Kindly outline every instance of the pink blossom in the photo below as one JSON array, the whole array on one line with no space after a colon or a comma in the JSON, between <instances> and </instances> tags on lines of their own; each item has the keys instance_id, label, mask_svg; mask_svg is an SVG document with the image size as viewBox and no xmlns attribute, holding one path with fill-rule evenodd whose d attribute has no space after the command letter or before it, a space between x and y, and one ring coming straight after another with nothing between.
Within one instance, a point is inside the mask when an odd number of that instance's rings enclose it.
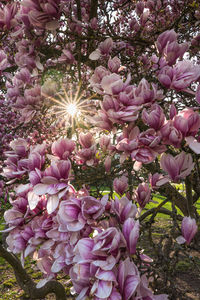
<instances>
[{"instance_id":1,"label":"pink blossom","mask_svg":"<svg viewBox=\"0 0 200 300\"><path fill-rule=\"evenodd\" d=\"M194 165L191 154L186 154L185 152L181 152L181 153L177 155L174 158L172 155L168 154L162 154L160 161L161 168L166 172L167 172L171 180L175 181L173 182L178 182L179 180L184 178L189 175L194 167Z\"/></svg>"},{"instance_id":2,"label":"pink blossom","mask_svg":"<svg viewBox=\"0 0 200 300\"><path fill-rule=\"evenodd\" d=\"M112 49L114 44L112 38L108 38L103 42L101 42L99 46L98 47L98 48L100 51L102 55L108 55Z\"/></svg>"},{"instance_id":3,"label":"pink blossom","mask_svg":"<svg viewBox=\"0 0 200 300\"><path fill-rule=\"evenodd\" d=\"M198 229L195 219L194 219L190 217L184 217L182 221L181 229L183 237L185 238L187 246L189 244L190 244L191 241L194 237L197 232Z\"/></svg>"},{"instance_id":4,"label":"pink blossom","mask_svg":"<svg viewBox=\"0 0 200 300\"><path fill-rule=\"evenodd\" d=\"M11 4L7 3L3 8L4 9L0 9L0 27L2 27L4 31L5 30L8 29L6 30L12 29L10 28L14 26L18 23L17 22L15 18L17 11L17 3L13 3Z\"/></svg>"},{"instance_id":5,"label":"pink blossom","mask_svg":"<svg viewBox=\"0 0 200 300\"><path fill-rule=\"evenodd\" d=\"M6 239L6 241L11 252L12 251L14 253L19 253L25 249L29 240L34 234L32 230L30 225L26 225L23 229L20 229L16 228L11 231L9 235Z\"/></svg>"},{"instance_id":6,"label":"pink blossom","mask_svg":"<svg viewBox=\"0 0 200 300\"><path fill-rule=\"evenodd\" d=\"M177 39L177 35L174 30L170 30L163 32L158 38L156 44L158 51L163 55L165 60L167 61L168 65L171 65L175 63L177 58L182 58L184 53L186 52L189 46L188 43L186 43L178 44Z\"/></svg>"},{"instance_id":7,"label":"pink blossom","mask_svg":"<svg viewBox=\"0 0 200 300\"><path fill-rule=\"evenodd\" d=\"M101 82L104 77L110 74L110 73L105 67L101 66L100 66L96 68L93 75L91 77L89 81L90 81L90 83L94 90L95 91L101 94L103 93L102 87L101 86Z\"/></svg>"},{"instance_id":8,"label":"pink blossom","mask_svg":"<svg viewBox=\"0 0 200 300\"><path fill-rule=\"evenodd\" d=\"M142 208L144 208L146 204L150 202L151 198L151 191L148 184L146 183L140 183L138 186L138 187L135 192L135 200L140 204L138 205Z\"/></svg>"},{"instance_id":9,"label":"pink blossom","mask_svg":"<svg viewBox=\"0 0 200 300\"><path fill-rule=\"evenodd\" d=\"M155 190L159 188L159 186L163 185L164 183L168 182L168 179L163 176L162 174L156 173L152 175L151 173L149 176L149 180L151 187L151 188Z\"/></svg>"},{"instance_id":10,"label":"pink blossom","mask_svg":"<svg viewBox=\"0 0 200 300\"><path fill-rule=\"evenodd\" d=\"M89 223L93 220L95 220L100 217L103 213L105 209L105 206L109 197L105 196L100 200L90 196L86 196L81 198L81 204L82 214L83 216L87 221Z\"/></svg>"},{"instance_id":11,"label":"pink blossom","mask_svg":"<svg viewBox=\"0 0 200 300\"><path fill-rule=\"evenodd\" d=\"M184 54L188 49L189 47L188 43L185 43L179 44L175 41L171 42L173 43L167 43L167 44L163 52L163 55L168 64L168 65L172 65L176 62L177 58L182 58Z\"/></svg>"},{"instance_id":12,"label":"pink blossom","mask_svg":"<svg viewBox=\"0 0 200 300\"><path fill-rule=\"evenodd\" d=\"M26 84L30 84L31 82L31 75L30 71L26 68L23 68L19 70L15 75L12 81L14 85L20 88L24 87Z\"/></svg>"},{"instance_id":13,"label":"pink blossom","mask_svg":"<svg viewBox=\"0 0 200 300\"><path fill-rule=\"evenodd\" d=\"M70 200L63 201L60 203L59 210L57 215L59 224L60 224L59 229L59 231L64 232L72 231L73 232L80 231L85 225L86 221L83 217L81 210L81 202L79 199L73 198L68 199Z\"/></svg>"},{"instance_id":14,"label":"pink blossom","mask_svg":"<svg viewBox=\"0 0 200 300\"><path fill-rule=\"evenodd\" d=\"M70 50L66 49L63 49L62 52L61 56L58 58L58 61L63 63L64 62L68 63L69 64L73 64L75 61L75 59L73 55Z\"/></svg>"},{"instance_id":15,"label":"pink blossom","mask_svg":"<svg viewBox=\"0 0 200 300\"><path fill-rule=\"evenodd\" d=\"M117 73L120 67L121 63L118 57L114 57L113 59L109 59L108 62L108 67L111 72Z\"/></svg>"},{"instance_id":16,"label":"pink blossom","mask_svg":"<svg viewBox=\"0 0 200 300\"><path fill-rule=\"evenodd\" d=\"M162 68L158 76L159 81L166 87L169 88L179 91L183 90L190 86L191 83L196 81L199 78L200 74L200 69L199 65L194 65L191 61L187 60L183 60L185 61L179 61L173 68L168 66Z\"/></svg>"},{"instance_id":17,"label":"pink blossom","mask_svg":"<svg viewBox=\"0 0 200 300\"><path fill-rule=\"evenodd\" d=\"M187 108L183 110L180 113L174 117L174 122L173 120L174 127L176 127L182 133L184 137L190 135L195 135L198 131L200 127L200 116L198 112L195 112L191 109Z\"/></svg>"},{"instance_id":18,"label":"pink blossom","mask_svg":"<svg viewBox=\"0 0 200 300\"><path fill-rule=\"evenodd\" d=\"M99 140L99 144L101 148L104 151L102 152L111 151L115 149L115 147L111 144L111 140L110 136L106 135L102 135Z\"/></svg>"},{"instance_id":19,"label":"pink blossom","mask_svg":"<svg viewBox=\"0 0 200 300\"><path fill-rule=\"evenodd\" d=\"M119 94L125 87L125 85L122 80L120 75L118 75L114 73L113 73L110 75L104 76L101 82L101 85L106 94L112 95L117 94Z\"/></svg>"},{"instance_id":20,"label":"pink blossom","mask_svg":"<svg viewBox=\"0 0 200 300\"><path fill-rule=\"evenodd\" d=\"M6 53L2 50L0 50L0 71L4 71L6 69L11 66L9 62L8 61Z\"/></svg>"},{"instance_id":21,"label":"pink blossom","mask_svg":"<svg viewBox=\"0 0 200 300\"><path fill-rule=\"evenodd\" d=\"M23 3L24 6L29 8L28 15L29 20L32 25L37 27L40 28L55 29L59 26L57 22L56 23L57 20L60 16L60 12L59 8L60 0L56 0L40 1L42 3L38 3L34 1L30 0L24 0Z\"/></svg>"},{"instance_id":22,"label":"pink blossom","mask_svg":"<svg viewBox=\"0 0 200 300\"><path fill-rule=\"evenodd\" d=\"M145 109L143 109L142 114L142 119L147 125L156 130L160 129L164 123L165 121L165 116L162 109L158 104L153 104L151 108L149 114L148 111Z\"/></svg>"},{"instance_id":23,"label":"pink blossom","mask_svg":"<svg viewBox=\"0 0 200 300\"><path fill-rule=\"evenodd\" d=\"M113 182L113 186L115 191L120 195L122 196L126 190L128 186L128 178L126 176L122 176L119 178L115 178Z\"/></svg>"},{"instance_id":24,"label":"pink blossom","mask_svg":"<svg viewBox=\"0 0 200 300\"><path fill-rule=\"evenodd\" d=\"M53 143L51 148L53 155L57 156L59 159L63 160L68 159L68 158L71 154L74 149L75 149L75 145L74 141L67 139L59 139Z\"/></svg>"},{"instance_id":25,"label":"pink blossom","mask_svg":"<svg viewBox=\"0 0 200 300\"><path fill-rule=\"evenodd\" d=\"M135 253L136 251L137 239L138 241L139 235L139 223L138 219L136 222L133 218L129 218L124 222L123 226L122 231L125 239L127 243L127 245L129 252L131 255Z\"/></svg>"},{"instance_id":26,"label":"pink blossom","mask_svg":"<svg viewBox=\"0 0 200 300\"><path fill-rule=\"evenodd\" d=\"M27 211L27 205L28 203L26 198L22 197L17 197L17 199L16 200L12 202L13 207L10 209L6 210L4 214L4 218L7 224L9 224L10 228L12 226L16 226L21 225L23 224L25 220L24 217Z\"/></svg>"},{"instance_id":27,"label":"pink blossom","mask_svg":"<svg viewBox=\"0 0 200 300\"><path fill-rule=\"evenodd\" d=\"M173 30L168 30L159 35L159 36L156 42L156 45L159 52L162 53L168 43L171 43L177 40L177 36L176 32L172 29Z\"/></svg>"},{"instance_id":28,"label":"pink blossom","mask_svg":"<svg viewBox=\"0 0 200 300\"><path fill-rule=\"evenodd\" d=\"M170 107L170 111L169 115L170 113L170 118L171 120L177 115L177 111L175 106L173 103Z\"/></svg>"},{"instance_id":29,"label":"pink blossom","mask_svg":"<svg viewBox=\"0 0 200 300\"><path fill-rule=\"evenodd\" d=\"M117 280L119 284L119 289L121 294L123 298L121 299L127 300L131 299L131 298L134 294L137 288L140 281L140 278L138 270L134 263L128 258L127 257L125 261L120 261Z\"/></svg>"},{"instance_id":30,"label":"pink blossom","mask_svg":"<svg viewBox=\"0 0 200 300\"><path fill-rule=\"evenodd\" d=\"M121 235L119 231L114 227L110 227L97 235L97 236L94 237L94 241L95 243L92 253L97 255L104 256L106 252L107 253L113 254L118 253L119 249L119 245L121 244Z\"/></svg>"},{"instance_id":31,"label":"pink blossom","mask_svg":"<svg viewBox=\"0 0 200 300\"><path fill-rule=\"evenodd\" d=\"M107 156L104 163L106 173L109 173L111 168L111 161L112 163L111 158L110 156Z\"/></svg>"},{"instance_id":32,"label":"pink blossom","mask_svg":"<svg viewBox=\"0 0 200 300\"><path fill-rule=\"evenodd\" d=\"M134 99L133 104L135 105L139 105L155 101L155 100L159 100L163 98L163 95L161 90L158 90L157 85L153 83L152 82L151 86L147 80L143 78L140 82L138 86L139 87L134 88L133 91Z\"/></svg>"},{"instance_id":33,"label":"pink blossom","mask_svg":"<svg viewBox=\"0 0 200 300\"><path fill-rule=\"evenodd\" d=\"M97 49L90 54L89 59L93 60L97 60L102 56L106 56L110 53L112 49L114 44L112 38L107 38L105 41L100 43Z\"/></svg>"},{"instance_id":34,"label":"pink blossom","mask_svg":"<svg viewBox=\"0 0 200 300\"><path fill-rule=\"evenodd\" d=\"M196 154L200 154L200 144L197 140L197 138L196 140L193 136L189 136L185 138L186 141L190 149L194 151Z\"/></svg>"},{"instance_id":35,"label":"pink blossom","mask_svg":"<svg viewBox=\"0 0 200 300\"><path fill-rule=\"evenodd\" d=\"M135 217L136 213L137 213L137 209L136 205L132 203L133 202L128 199L129 198L123 197L120 199L119 200L116 196L114 201L113 199L111 206L111 209L118 217L121 223L122 223L129 218L131 218Z\"/></svg>"},{"instance_id":36,"label":"pink blossom","mask_svg":"<svg viewBox=\"0 0 200 300\"><path fill-rule=\"evenodd\" d=\"M173 125L173 121L169 120L160 130L162 137L163 143L165 144L172 145L177 148L179 148L183 139L183 136L180 130L179 130Z\"/></svg>"},{"instance_id":37,"label":"pink blossom","mask_svg":"<svg viewBox=\"0 0 200 300\"><path fill-rule=\"evenodd\" d=\"M84 133L80 133L79 137L79 141L82 147L85 148L89 148L94 144L94 140L93 135L89 132L85 134Z\"/></svg>"}]
</instances>

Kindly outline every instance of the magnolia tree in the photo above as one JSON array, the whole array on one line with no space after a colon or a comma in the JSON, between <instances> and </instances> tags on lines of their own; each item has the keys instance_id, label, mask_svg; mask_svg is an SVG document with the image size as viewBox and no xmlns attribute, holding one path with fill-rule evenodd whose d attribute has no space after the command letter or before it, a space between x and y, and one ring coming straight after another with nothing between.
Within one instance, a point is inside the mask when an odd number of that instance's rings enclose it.
<instances>
[{"instance_id":1,"label":"magnolia tree","mask_svg":"<svg viewBox=\"0 0 200 300\"><path fill-rule=\"evenodd\" d=\"M0 2L1 45L0 56L1 87L0 100L1 142L0 146L1 166L0 196L3 210L6 200L9 208L4 212L6 243L0 243L0 253L13 267L18 282L31 299L43 299L50 291L56 294L57 299L66 299L65 288L59 281L60 277L67 278L71 293L76 299L143 300L168 299L166 286L155 287L156 276L151 266L152 260L140 247L146 228L153 222L158 211L172 216L174 226L170 236L165 234L157 247L157 255L154 259L160 264L173 259L170 253L189 248L197 231L198 214L195 205L200 195L200 172L199 165L200 143L200 117L199 113L200 95L199 81L200 77L199 49L200 45L200 9L198 1L182 0L145 0L141 1L121 0L104 1L100 0L15 0ZM36 285L23 268L25 257L33 257L44 278ZM155 194L164 196L160 204L148 210L146 206ZM171 203L172 211L161 207L167 202Z\"/></svg>"}]
</instances>

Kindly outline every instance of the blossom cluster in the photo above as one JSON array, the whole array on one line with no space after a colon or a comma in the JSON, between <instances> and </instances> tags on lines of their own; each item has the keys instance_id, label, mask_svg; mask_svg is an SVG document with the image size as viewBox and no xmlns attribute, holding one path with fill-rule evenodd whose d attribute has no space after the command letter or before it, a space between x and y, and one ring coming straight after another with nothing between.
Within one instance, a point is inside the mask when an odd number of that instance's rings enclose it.
<instances>
[{"instance_id":1,"label":"blossom cluster","mask_svg":"<svg viewBox=\"0 0 200 300\"><path fill-rule=\"evenodd\" d=\"M11 202L12 208L5 212L4 217L8 227L9 234L6 240L10 251L16 254L20 253L22 261L30 254L37 259L37 264L45 277L39 282L38 287L42 286L49 280L56 277L59 271L63 271L66 275L70 275L74 291L79 295L76 299L86 299L87 296L91 296L95 299L135 299L149 297L149 299L167 299L166 295L155 296L149 288L145 275L141 276L133 258L136 253L136 246L138 241L140 228L139 221L136 216L138 212L136 205L127 196L117 197L110 200L107 194L99 198L95 198L89 194L88 190L84 189L77 191L70 182L71 174L71 164L69 159L75 146L73 141L64 139L54 142L51 147L51 154L48 154L46 145L37 145L33 147L29 147L24 139L19 139L11 143L12 151L7 152L7 162L9 166L16 166L12 169L5 168L4 173L8 178L28 176L28 183L19 185L16 190L16 199ZM114 186L117 192L123 194L127 186L126 177L114 181ZM136 192L136 196L139 205L142 200L142 189L146 192L147 186L141 185ZM81 136L81 144L89 150L91 143L91 136L87 135L87 144L83 136ZM50 165L45 167L47 159L51 159Z\"/></svg>"}]
</instances>

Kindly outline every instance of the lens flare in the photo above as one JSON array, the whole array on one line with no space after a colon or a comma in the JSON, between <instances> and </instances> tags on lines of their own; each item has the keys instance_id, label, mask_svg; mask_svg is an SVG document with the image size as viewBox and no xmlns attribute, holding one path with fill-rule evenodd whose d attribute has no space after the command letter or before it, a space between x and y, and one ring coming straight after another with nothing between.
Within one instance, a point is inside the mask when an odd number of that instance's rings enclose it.
<instances>
[{"instance_id":1,"label":"lens flare","mask_svg":"<svg viewBox=\"0 0 200 300\"><path fill-rule=\"evenodd\" d=\"M77 107L75 103L69 103L71 104L67 104L66 107L67 114L71 115L69 116L75 117L78 113L79 112Z\"/></svg>"},{"instance_id":2,"label":"lens flare","mask_svg":"<svg viewBox=\"0 0 200 300\"><path fill-rule=\"evenodd\" d=\"M69 125L73 128L77 125L85 123L84 121L87 121L95 112L95 106L92 100L96 97L96 94L91 95L93 96L87 97L85 95L85 91L84 89L81 93L81 85L79 85L79 87L75 90L71 87L68 92L65 91L67 90L63 87L61 91L55 95L55 97L50 96L43 93L43 97L44 96L49 99L53 102L55 103L52 107L52 114L56 115L57 117L61 119L65 118L66 121L68 121Z\"/></svg>"}]
</instances>

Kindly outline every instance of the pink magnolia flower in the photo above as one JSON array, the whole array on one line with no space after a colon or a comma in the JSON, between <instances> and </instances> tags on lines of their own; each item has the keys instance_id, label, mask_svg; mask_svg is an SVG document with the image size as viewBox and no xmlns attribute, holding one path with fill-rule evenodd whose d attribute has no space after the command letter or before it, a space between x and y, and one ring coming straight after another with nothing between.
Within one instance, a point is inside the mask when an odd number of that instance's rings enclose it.
<instances>
[{"instance_id":1,"label":"pink magnolia flower","mask_svg":"<svg viewBox=\"0 0 200 300\"><path fill-rule=\"evenodd\" d=\"M54 260L51 270L53 273L57 273L62 270L66 273L68 273L69 266L73 264L73 259L74 255L73 250L74 250L74 246L70 245L70 243L68 242L62 242L64 243L59 243L53 251L53 256Z\"/></svg>"},{"instance_id":2,"label":"pink magnolia flower","mask_svg":"<svg viewBox=\"0 0 200 300\"><path fill-rule=\"evenodd\" d=\"M184 53L186 52L189 46L188 43L186 43L178 44L177 39L177 35L174 30L170 30L163 32L158 38L156 44L158 51L163 55L165 60L166 60L168 65L171 65L175 63L177 59L178 58L182 58Z\"/></svg>"},{"instance_id":3,"label":"pink magnolia flower","mask_svg":"<svg viewBox=\"0 0 200 300\"><path fill-rule=\"evenodd\" d=\"M101 299L105 299L110 297L112 292L113 286L116 282L116 278L114 272L109 270L107 271L99 269L96 273L95 276L97 279L94 283L91 289L91 294L93 294L97 297L93 298L96 300Z\"/></svg>"},{"instance_id":4,"label":"pink magnolia flower","mask_svg":"<svg viewBox=\"0 0 200 300\"><path fill-rule=\"evenodd\" d=\"M73 232L80 231L85 225L86 221L83 216L81 209L81 203L80 199L72 198L69 199L65 201L61 201L59 208L58 214L57 215L58 221L60 225L59 227L59 231L64 232L72 231Z\"/></svg>"},{"instance_id":5,"label":"pink magnolia flower","mask_svg":"<svg viewBox=\"0 0 200 300\"><path fill-rule=\"evenodd\" d=\"M13 252L14 253L19 253L23 251L25 249L30 238L34 236L34 233L30 225L26 225L23 229L20 229L16 228L11 231L6 239L6 241L8 245L9 250Z\"/></svg>"},{"instance_id":6,"label":"pink magnolia flower","mask_svg":"<svg viewBox=\"0 0 200 300\"><path fill-rule=\"evenodd\" d=\"M137 213L137 209L136 205L132 203L133 202L128 199L129 198L123 197L120 199L119 200L116 196L115 198L116 199L112 201L111 207L111 211L113 211L118 217L121 223L122 223L129 218L131 218L135 217L136 213Z\"/></svg>"},{"instance_id":7,"label":"pink magnolia flower","mask_svg":"<svg viewBox=\"0 0 200 300\"><path fill-rule=\"evenodd\" d=\"M83 164L85 163L86 165L91 166L95 164L98 160L96 156L96 147L95 145L90 148L86 148L82 149L77 153L77 157L80 159L80 163Z\"/></svg>"},{"instance_id":8,"label":"pink magnolia flower","mask_svg":"<svg viewBox=\"0 0 200 300\"><path fill-rule=\"evenodd\" d=\"M158 104L153 104L155 105L152 105L149 114L146 109L143 109L142 114L142 119L147 125L156 130L159 130L163 125L165 121L165 116L162 109Z\"/></svg>"},{"instance_id":9,"label":"pink magnolia flower","mask_svg":"<svg viewBox=\"0 0 200 300\"><path fill-rule=\"evenodd\" d=\"M196 220L191 218L192 217L184 217L182 221L181 229L183 237L185 238L186 244L190 244L191 241L194 237L197 232L198 228L196 222Z\"/></svg>"},{"instance_id":10,"label":"pink magnolia flower","mask_svg":"<svg viewBox=\"0 0 200 300\"><path fill-rule=\"evenodd\" d=\"M0 50L0 72L5 70L7 68L11 66L8 61L7 58L7 57L6 53L2 50Z\"/></svg>"},{"instance_id":11,"label":"pink magnolia flower","mask_svg":"<svg viewBox=\"0 0 200 300\"><path fill-rule=\"evenodd\" d=\"M177 58L182 58L184 54L188 49L189 47L188 43L177 44L179 43L176 41L171 42L173 43L168 43L164 50L163 54L166 61L167 61L168 65L172 65L176 62Z\"/></svg>"},{"instance_id":12,"label":"pink magnolia flower","mask_svg":"<svg viewBox=\"0 0 200 300\"><path fill-rule=\"evenodd\" d=\"M160 161L161 168L166 172L168 173L170 179L174 181L174 182L178 182L179 180L184 178L189 175L194 167L194 165L191 154L186 154L185 152L181 152L181 153L177 155L174 158L172 155L168 154L162 154Z\"/></svg>"},{"instance_id":13,"label":"pink magnolia flower","mask_svg":"<svg viewBox=\"0 0 200 300\"><path fill-rule=\"evenodd\" d=\"M23 39L16 43L18 52L16 53L14 58L17 65L21 67L26 67L30 70L31 70L36 67L36 61L34 45L30 43L31 42L25 39Z\"/></svg>"},{"instance_id":14,"label":"pink magnolia flower","mask_svg":"<svg viewBox=\"0 0 200 300\"><path fill-rule=\"evenodd\" d=\"M104 163L105 169L106 172L109 173L111 168L111 161L112 163L111 158L110 156L106 156Z\"/></svg>"},{"instance_id":15,"label":"pink magnolia flower","mask_svg":"<svg viewBox=\"0 0 200 300\"><path fill-rule=\"evenodd\" d=\"M168 30L159 35L159 36L156 42L156 46L160 54L161 53L162 53L168 43L171 43L177 40L177 36L176 32L172 29L173 30Z\"/></svg>"},{"instance_id":16,"label":"pink magnolia flower","mask_svg":"<svg viewBox=\"0 0 200 300\"><path fill-rule=\"evenodd\" d=\"M175 106L173 103L170 107L170 110L169 115L171 120L177 115L177 111Z\"/></svg>"},{"instance_id":17,"label":"pink magnolia flower","mask_svg":"<svg viewBox=\"0 0 200 300\"><path fill-rule=\"evenodd\" d=\"M148 184L146 183L140 183L138 186L138 187L135 192L135 199L138 203L141 208L144 208L146 204L150 202L151 198L151 191Z\"/></svg>"},{"instance_id":18,"label":"pink magnolia flower","mask_svg":"<svg viewBox=\"0 0 200 300\"><path fill-rule=\"evenodd\" d=\"M197 140L197 138L196 140L193 136L189 136L185 138L186 141L190 149L194 151L196 154L200 154L200 144Z\"/></svg>"},{"instance_id":19,"label":"pink magnolia flower","mask_svg":"<svg viewBox=\"0 0 200 300\"><path fill-rule=\"evenodd\" d=\"M111 95L118 94L123 91L126 86L126 85L121 78L121 76L115 73L113 73L111 74L103 77L103 78L101 82L101 85L106 94Z\"/></svg>"},{"instance_id":20,"label":"pink magnolia flower","mask_svg":"<svg viewBox=\"0 0 200 300\"><path fill-rule=\"evenodd\" d=\"M125 239L127 243L127 247L129 252L131 255L135 253L136 251L137 239L138 241L139 235L139 223L138 219L136 222L133 218L129 218L124 222L123 226L122 231Z\"/></svg>"},{"instance_id":21,"label":"pink magnolia flower","mask_svg":"<svg viewBox=\"0 0 200 300\"><path fill-rule=\"evenodd\" d=\"M162 136L162 140L164 144L172 145L177 148L179 148L183 139L183 137L182 132L175 127L172 120L169 120L160 130L160 132Z\"/></svg>"},{"instance_id":22,"label":"pink magnolia flower","mask_svg":"<svg viewBox=\"0 0 200 300\"><path fill-rule=\"evenodd\" d=\"M64 160L64 161L60 160L60 161L53 162L50 167L49 167L44 171L43 176L41 180L41 183L36 184L34 187L33 191L36 196L39 195L43 195L48 194L47 209L48 213L52 213L58 207L59 201L70 189L73 190L72 186L70 186L68 182L69 178L69 174L71 167L71 165L69 161ZM35 203L36 206L37 202L38 201L34 202L35 198L33 196L33 200L31 197L31 202Z\"/></svg>"},{"instance_id":23,"label":"pink magnolia flower","mask_svg":"<svg viewBox=\"0 0 200 300\"><path fill-rule=\"evenodd\" d=\"M130 105L129 102L129 98L125 93L119 92L119 95L117 95L118 99L114 98L113 97L109 95L105 95L103 99L103 101L100 105L102 110L100 114L98 115L102 117L102 122L105 118L105 121L109 120L113 123L119 123L121 124L127 122L131 122L137 120L138 118L139 111L141 107L137 106ZM127 103L124 102L128 101L127 102Z\"/></svg>"},{"instance_id":24,"label":"pink magnolia flower","mask_svg":"<svg viewBox=\"0 0 200 300\"><path fill-rule=\"evenodd\" d=\"M105 195L101 200L90 196L86 196L81 198L81 206L82 214L85 219L89 223L95 220L101 216L105 209L105 205L106 205L108 200L108 196Z\"/></svg>"},{"instance_id":25,"label":"pink magnolia flower","mask_svg":"<svg viewBox=\"0 0 200 300\"><path fill-rule=\"evenodd\" d=\"M75 148L75 142L71 140L67 139L62 139L62 138L54 142L53 143L51 148L53 155L57 156L59 159L63 160L68 159L72 152Z\"/></svg>"},{"instance_id":26,"label":"pink magnolia flower","mask_svg":"<svg viewBox=\"0 0 200 300\"><path fill-rule=\"evenodd\" d=\"M27 156L28 152L28 146L27 142L23 139L19 138L20 139L13 140L10 144L11 149L12 147L12 151L7 151L6 150L5 155L7 158L5 162L6 167L4 168L3 169L3 175L8 178L21 178L27 171L27 162L23 159Z\"/></svg>"},{"instance_id":27,"label":"pink magnolia flower","mask_svg":"<svg viewBox=\"0 0 200 300\"><path fill-rule=\"evenodd\" d=\"M89 59L93 60L97 60L102 56L106 56L110 53L112 49L114 44L112 38L107 38L105 41L100 43L97 49L90 54Z\"/></svg>"},{"instance_id":28,"label":"pink magnolia flower","mask_svg":"<svg viewBox=\"0 0 200 300\"><path fill-rule=\"evenodd\" d=\"M62 54L61 55L58 59L58 61L63 63L64 62L68 64L73 64L75 61L75 59L73 55L70 50L69 50L65 48L65 49L62 50Z\"/></svg>"},{"instance_id":29,"label":"pink magnolia flower","mask_svg":"<svg viewBox=\"0 0 200 300\"><path fill-rule=\"evenodd\" d=\"M128 178L126 176L122 176L119 178L115 178L113 182L113 186L115 191L120 195L122 196L125 192L128 187Z\"/></svg>"},{"instance_id":30,"label":"pink magnolia flower","mask_svg":"<svg viewBox=\"0 0 200 300\"><path fill-rule=\"evenodd\" d=\"M19 70L15 75L12 81L15 87L16 86L20 88L23 88L26 84L30 84L31 82L31 75L30 71L26 68L23 68Z\"/></svg>"},{"instance_id":31,"label":"pink magnolia flower","mask_svg":"<svg viewBox=\"0 0 200 300\"><path fill-rule=\"evenodd\" d=\"M112 38L108 38L103 42L101 42L99 46L98 47L98 48L100 51L102 55L108 55L112 49L114 45Z\"/></svg>"},{"instance_id":32,"label":"pink magnolia flower","mask_svg":"<svg viewBox=\"0 0 200 300\"><path fill-rule=\"evenodd\" d=\"M167 181L168 183L168 179L163 176L162 174L156 173L152 175L151 173L149 176L149 182L151 186L151 188L155 190L159 188L159 186L160 186L166 183Z\"/></svg>"},{"instance_id":33,"label":"pink magnolia flower","mask_svg":"<svg viewBox=\"0 0 200 300\"><path fill-rule=\"evenodd\" d=\"M192 109L188 108L182 110L179 114L175 116L173 121L174 127L175 127L182 133L184 137L190 135L195 135L198 131L200 127L200 116L198 112L194 112Z\"/></svg>"},{"instance_id":34,"label":"pink magnolia flower","mask_svg":"<svg viewBox=\"0 0 200 300\"><path fill-rule=\"evenodd\" d=\"M94 139L93 135L89 132L85 134L81 132L79 135L79 142L83 148L89 148L94 145Z\"/></svg>"},{"instance_id":35,"label":"pink magnolia flower","mask_svg":"<svg viewBox=\"0 0 200 300\"><path fill-rule=\"evenodd\" d=\"M104 256L106 252L107 253L114 255L112 254L117 254L119 251L119 246L121 243L121 235L119 231L114 227L111 227L107 229L100 233L96 236L94 238L95 245L94 246L92 252L95 255Z\"/></svg>"},{"instance_id":36,"label":"pink magnolia flower","mask_svg":"<svg viewBox=\"0 0 200 300\"><path fill-rule=\"evenodd\" d=\"M32 25L42 29L46 28L47 29L56 29L59 25L60 24L56 21L60 16L60 0L46 0L48 1L41 0L39 3L35 1L31 0L24 0L23 3L24 6L29 8L28 15L29 20Z\"/></svg>"},{"instance_id":37,"label":"pink magnolia flower","mask_svg":"<svg viewBox=\"0 0 200 300\"><path fill-rule=\"evenodd\" d=\"M99 92L97 93L103 94L103 90L101 86L101 82L104 77L110 74L110 70L109 72L105 67L101 66L100 66L96 68L93 75L92 76L89 81L91 86L93 87L94 91Z\"/></svg>"},{"instance_id":38,"label":"pink magnolia flower","mask_svg":"<svg viewBox=\"0 0 200 300\"><path fill-rule=\"evenodd\" d=\"M28 202L26 198L22 197L17 197L17 199L16 200L12 202L12 208L5 211L4 216L4 218L9 227L14 226L22 225L24 223L25 219L25 215L28 209L27 206Z\"/></svg>"},{"instance_id":39,"label":"pink magnolia flower","mask_svg":"<svg viewBox=\"0 0 200 300\"><path fill-rule=\"evenodd\" d=\"M145 164L151 163L155 159L158 154L163 152L166 150L165 146L160 144L161 140L161 135L156 133L154 129L149 129L139 134L138 139L138 147L131 152L131 155L132 159Z\"/></svg>"},{"instance_id":40,"label":"pink magnolia flower","mask_svg":"<svg viewBox=\"0 0 200 300\"><path fill-rule=\"evenodd\" d=\"M198 65L194 65L191 61L187 60L183 60L185 61L179 61L173 68L168 66L162 68L158 76L159 81L166 87L169 88L179 91L183 90L190 86L191 83L196 81L200 76L200 66Z\"/></svg>"},{"instance_id":41,"label":"pink magnolia flower","mask_svg":"<svg viewBox=\"0 0 200 300\"><path fill-rule=\"evenodd\" d=\"M117 73L120 67L121 63L121 62L118 57L114 57L113 59L109 59L108 62L108 67L111 72L116 73Z\"/></svg>"},{"instance_id":42,"label":"pink magnolia flower","mask_svg":"<svg viewBox=\"0 0 200 300\"><path fill-rule=\"evenodd\" d=\"M139 272L135 264L131 261L130 262L130 258L126 258L126 260L124 261L120 261L118 272L117 280L119 285L119 289L121 294L123 298L121 299L126 300L127 300L131 299L135 292L140 282L140 279Z\"/></svg>"},{"instance_id":43,"label":"pink magnolia flower","mask_svg":"<svg viewBox=\"0 0 200 300\"><path fill-rule=\"evenodd\" d=\"M24 97L18 97L16 104L16 107L23 108L29 105L34 107L40 103L41 99L41 87L38 85L33 88L29 89L26 89L24 93Z\"/></svg>"},{"instance_id":44,"label":"pink magnolia flower","mask_svg":"<svg viewBox=\"0 0 200 300\"><path fill-rule=\"evenodd\" d=\"M13 151L8 151L4 154L9 157L9 156L13 156L15 152L20 158L21 156L21 158L26 156L28 149L28 144L26 140L21 138L17 139L16 139L11 142L10 143L10 147L11 147Z\"/></svg>"},{"instance_id":45,"label":"pink magnolia flower","mask_svg":"<svg viewBox=\"0 0 200 300\"><path fill-rule=\"evenodd\" d=\"M1 10L0 8L0 27L4 29L5 30L9 30L9 29L17 24L15 17L17 13L17 3L13 3L11 4L7 3Z\"/></svg>"},{"instance_id":46,"label":"pink magnolia flower","mask_svg":"<svg viewBox=\"0 0 200 300\"><path fill-rule=\"evenodd\" d=\"M190 216L188 217L184 217L182 221L181 229L182 233L182 236L177 237L176 241L180 244L182 244L186 242L187 245L189 245L191 241L194 237L198 230L198 227L196 223L196 220L192 218Z\"/></svg>"},{"instance_id":47,"label":"pink magnolia flower","mask_svg":"<svg viewBox=\"0 0 200 300\"><path fill-rule=\"evenodd\" d=\"M99 140L99 144L103 152L106 152L107 150L110 151L114 150L116 148L112 145L111 144L111 140L110 136L106 135L102 135Z\"/></svg>"},{"instance_id":48,"label":"pink magnolia flower","mask_svg":"<svg viewBox=\"0 0 200 300\"><path fill-rule=\"evenodd\" d=\"M151 86L147 80L143 78L140 82L138 86L139 87L134 88L133 91L134 99L133 104L135 105L139 105L152 102L155 100L159 100L163 98L163 94L161 90L158 90L157 85L153 83L152 82Z\"/></svg>"}]
</instances>

